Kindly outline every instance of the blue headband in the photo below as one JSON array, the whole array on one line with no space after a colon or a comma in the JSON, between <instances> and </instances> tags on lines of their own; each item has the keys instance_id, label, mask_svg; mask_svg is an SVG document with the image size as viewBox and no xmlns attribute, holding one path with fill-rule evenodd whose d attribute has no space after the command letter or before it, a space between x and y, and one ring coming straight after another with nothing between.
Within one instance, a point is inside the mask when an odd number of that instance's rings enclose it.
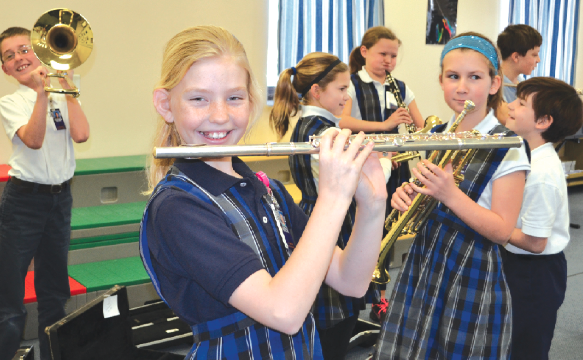
<instances>
[{"instance_id":1,"label":"blue headband","mask_svg":"<svg viewBox=\"0 0 583 360\"><path fill-rule=\"evenodd\" d=\"M455 49L462 48L468 48L477 51L483 55L491 62L494 67L496 75L498 72L498 57L497 52L493 45L487 40L481 37L477 36L461 36L456 38L451 39L445 46L441 54L440 65L441 66L444 58L447 53Z\"/></svg>"}]
</instances>

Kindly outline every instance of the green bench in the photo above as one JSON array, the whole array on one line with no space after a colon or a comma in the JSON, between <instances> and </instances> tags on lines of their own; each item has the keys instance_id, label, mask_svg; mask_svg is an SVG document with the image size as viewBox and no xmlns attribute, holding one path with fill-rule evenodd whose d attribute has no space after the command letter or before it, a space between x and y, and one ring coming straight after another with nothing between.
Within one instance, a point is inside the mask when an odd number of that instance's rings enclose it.
<instances>
[{"instance_id":1,"label":"green bench","mask_svg":"<svg viewBox=\"0 0 583 360\"><path fill-rule=\"evenodd\" d=\"M82 285L86 287L87 293L102 290L106 290L117 284L126 286L144 284L150 282L150 278L145 270L140 257L127 257L127 258L107 260L103 261L82 264L72 265L68 267L69 276L74 279Z\"/></svg>"},{"instance_id":2,"label":"green bench","mask_svg":"<svg viewBox=\"0 0 583 360\"><path fill-rule=\"evenodd\" d=\"M97 174L112 173L136 171L141 171L145 169L147 159L147 155L135 155L131 156L122 156L87 159L76 159L76 165L75 176L92 175Z\"/></svg>"},{"instance_id":3,"label":"green bench","mask_svg":"<svg viewBox=\"0 0 583 360\"><path fill-rule=\"evenodd\" d=\"M110 226L114 226L139 223L146 205L147 201L118 204L112 204L93 207L72 208L71 231Z\"/></svg>"},{"instance_id":4,"label":"green bench","mask_svg":"<svg viewBox=\"0 0 583 360\"><path fill-rule=\"evenodd\" d=\"M78 159L74 177L72 182L73 208L99 206L104 205L146 201L148 197L142 193L147 189L147 182L145 171L147 159L147 155L135 155L86 159Z\"/></svg>"}]
</instances>

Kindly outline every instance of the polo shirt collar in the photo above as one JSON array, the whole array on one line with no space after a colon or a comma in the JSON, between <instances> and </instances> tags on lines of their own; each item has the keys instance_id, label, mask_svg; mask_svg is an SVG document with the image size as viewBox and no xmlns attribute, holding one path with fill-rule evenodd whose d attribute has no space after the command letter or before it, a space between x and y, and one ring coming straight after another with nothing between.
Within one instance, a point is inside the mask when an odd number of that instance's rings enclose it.
<instances>
[{"instance_id":1,"label":"polo shirt collar","mask_svg":"<svg viewBox=\"0 0 583 360\"><path fill-rule=\"evenodd\" d=\"M245 179L237 178L220 171L200 160L181 159L177 159L174 164L178 169L191 179L215 196L221 195L236 184L242 181L259 181L253 171L241 160L237 157L232 157L233 167L236 172Z\"/></svg>"},{"instance_id":2,"label":"polo shirt collar","mask_svg":"<svg viewBox=\"0 0 583 360\"><path fill-rule=\"evenodd\" d=\"M362 69L358 71L358 75L363 82L367 83L371 83L371 82L379 84L381 84L381 83L371 78L369 74L365 68L365 66L362 66Z\"/></svg>"},{"instance_id":3,"label":"polo shirt collar","mask_svg":"<svg viewBox=\"0 0 583 360\"><path fill-rule=\"evenodd\" d=\"M302 117L315 116L319 116L324 118L332 122L337 126L338 126L340 119L327 110L316 106L304 105L302 105Z\"/></svg>"}]
</instances>

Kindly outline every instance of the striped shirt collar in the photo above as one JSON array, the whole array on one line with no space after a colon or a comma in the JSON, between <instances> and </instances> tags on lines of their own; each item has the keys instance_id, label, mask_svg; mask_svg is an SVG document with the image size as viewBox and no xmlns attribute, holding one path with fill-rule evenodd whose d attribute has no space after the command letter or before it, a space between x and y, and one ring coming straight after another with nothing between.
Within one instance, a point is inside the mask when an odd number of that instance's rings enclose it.
<instances>
[{"instance_id":1,"label":"striped shirt collar","mask_svg":"<svg viewBox=\"0 0 583 360\"><path fill-rule=\"evenodd\" d=\"M302 105L302 110L301 117L315 116L319 116L324 118L332 122L338 127L339 127L339 123L340 119L327 110L320 107L307 105Z\"/></svg>"},{"instance_id":2,"label":"striped shirt collar","mask_svg":"<svg viewBox=\"0 0 583 360\"><path fill-rule=\"evenodd\" d=\"M248 181L259 181L256 177L254 173L242 160L237 157L232 157L233 165L234 170L244 178L241 179L231 176L207 164L203 161L199 160L177 159L174 164L179 170L202 187L209 191L213 196L219 196L238 183Z\"/></svg>"}]
</instances>

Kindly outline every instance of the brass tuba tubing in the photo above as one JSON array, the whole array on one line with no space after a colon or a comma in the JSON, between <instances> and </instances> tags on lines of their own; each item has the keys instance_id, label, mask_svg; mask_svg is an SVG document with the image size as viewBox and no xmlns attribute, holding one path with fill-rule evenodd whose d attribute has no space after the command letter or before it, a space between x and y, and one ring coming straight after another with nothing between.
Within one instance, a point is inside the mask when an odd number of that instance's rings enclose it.
<instances>
[{"instance_id":1,"label":"brass tuba tubing","mask_svg":"<svg viewBox=\"0 0 583 360\"><path fill-rule=\"evenodd\" d=\"M437 135L433 134L411 136L409 135L387 137L385 141L379 140L379 136L372 136L365 140L365 144L370 141L375 141L374 151L382 152L405 151L478 149L487 148L516 148L522 146L523 142L522 137L505 137L501 135L475 135L463 133L456 134L450 133L445 133ZM167 158L219 158L231 156L281 156L315 154L319 153L319 142L315 136L312 142L282 143L272 143L252 145L188 145L176 147L154 147L153 156L158 159Z\"/></svg>"}]
</instances>

